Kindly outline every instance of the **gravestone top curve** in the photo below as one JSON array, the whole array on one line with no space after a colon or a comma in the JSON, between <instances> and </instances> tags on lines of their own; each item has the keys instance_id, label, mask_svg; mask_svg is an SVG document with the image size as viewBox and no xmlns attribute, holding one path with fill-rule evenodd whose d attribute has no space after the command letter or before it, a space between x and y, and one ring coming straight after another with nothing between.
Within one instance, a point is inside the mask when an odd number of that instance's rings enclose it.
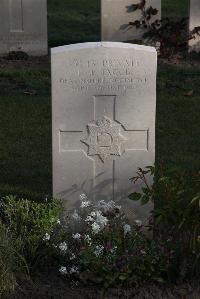
<instances>
[{"instance_id":1,"label":"gravestone top curve","mask_svg":"<svg viewBox=\"0 0 200 299\"><path fill-rule=\"evenodd\" d=\"M137 50L142 50L146 51L155 52L156 54L156 49L153 47L127 43L119 42L111 42L103 41L101 42L90 42L73 44L51 48L51 53L54 54L72 50L72 51L82 49L89 49L101 47L106 48L127 48Z\"/></svg>"}]
</instances>

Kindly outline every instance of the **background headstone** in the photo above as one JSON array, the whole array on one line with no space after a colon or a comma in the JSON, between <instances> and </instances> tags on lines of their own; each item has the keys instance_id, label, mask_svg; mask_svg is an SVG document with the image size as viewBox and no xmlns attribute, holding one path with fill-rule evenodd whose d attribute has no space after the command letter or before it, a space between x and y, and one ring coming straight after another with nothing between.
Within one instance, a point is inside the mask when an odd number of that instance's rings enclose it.
<instances>
[{"instance_id":1,"label":"background headstone","mask_svg":"<svg viewBox=\"0 0 200 299\"><path fill-rule=\"evenodd\" d=\"M132 12L128 12L131 5L140 3L140 0L101 0L101 37L102 41L126 41L141 40L144 32L144 30L138 29L134 27L128 30L126 26L129 22L133 22L141 19L141 11L139 10ZM161 19L161 0L146 0L146 7L152 7L158 9L158 14L152 18L152 21L159 20Z\"/></svg>"},{"instance_id":2,"label":"background headstone","mask_svg":"<svg viewBox=\"0 0 200 299\"><path fill-rule=\"evenodd\" d=\"M132 202L126 198L130 191L141 189L141 183L135 186L128 180L135 175L138 167L143 167L154 164L155 148L155 119L156 97L156 78L157 56L155 48L123 43L101 42L103 43L86 43L52 48L52 88L53 130L53 192L55 197L66 199L66 207L70 210L78 205L80 194L85 193L93 200L105 199L119 201L130 216L139 219L146 219L152 206L141 207L139 203Z\"/></svg>"},{"instance_id":3,"label":"background headstone","mask_svg":"<svg viewBox=\"0 0 200 299\"><path fill-rule=\"evenodd\" d=\"M191 31L196 27L200 27L200 0L190 0L190 15L189 30ZM196 34L196 38L189 41L189 52L195 51L195 52L199 53L200 51L200 36Z\"/></svg>"},{"instance_id":4,"label":"background headstone","mask_svg":"<svg viewBox=\"0 0 200 299\"><path fill-rule=\"evenodd\" d=\"M0 54L5 54L11 51L22 51L27 53L31 55L46 55L48 51L47 38L47 0L0 0L0 18L1 22L0 31Z\"/></svg>"}]
</instances>

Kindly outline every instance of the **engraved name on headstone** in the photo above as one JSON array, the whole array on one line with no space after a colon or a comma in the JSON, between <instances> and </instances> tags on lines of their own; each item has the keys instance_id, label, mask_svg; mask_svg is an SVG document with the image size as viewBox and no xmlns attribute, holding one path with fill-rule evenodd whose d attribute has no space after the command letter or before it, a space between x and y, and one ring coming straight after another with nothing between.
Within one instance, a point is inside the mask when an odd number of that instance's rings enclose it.
<instances>
[{"instance_id":1,"label":"engraved name on headstone","mask_svg":"<svg viewBox=\"0 0 200 299\"><path fill-rule=\"evenodd\" d=\"M120 202L127 214L138 219L147 219L151 205L142 208L140 204L127 199L127 195L134 190L140 190L141 183L134 186L129 179L135 175L138 167L143 167L154 164L155 154L155 118L156 96L156 52L155 48L123 43L101 42L103 43L88 43L65 46L52 49L52 98L53 120L53 190L54 196L65 199L66 208L70 210L77 206L80 194L85 193L93 200L105 199Z\"/></svg>"},{"instance_id":2,"label":"engraved name on headstone","mask_svg":"<svg viewBox=\"0 0 200 299\"><path fill-rule=\"evenodd\" d=\"M131 8L133 4L137 4L140 3L140 0L101 0L101 41L125 41L142 40L144 32L144 29L136 29L136 27L127 27L127 24L136 20L141 20L142 17L141 10L137 10L133 12ZM154 16L151 20L151 22L155 21L156 19L161 20L161 0L146 0L146 8L152 7L158 9L158 14Z\"/></svg>"},{"instance_id":3,"label":"engraved name on headstone","mask_svg":"<svg viewBox=\"0 0 200 299\"><path fill-rule=\"evenodd\" d=\"M0 54L4 54L8 53L12 51L22 51L27 53L30 55L45 55L48 53L47 36L47 0L0 0L0 18L1 22L0 31Z\"/></svg>"}]
</instances>

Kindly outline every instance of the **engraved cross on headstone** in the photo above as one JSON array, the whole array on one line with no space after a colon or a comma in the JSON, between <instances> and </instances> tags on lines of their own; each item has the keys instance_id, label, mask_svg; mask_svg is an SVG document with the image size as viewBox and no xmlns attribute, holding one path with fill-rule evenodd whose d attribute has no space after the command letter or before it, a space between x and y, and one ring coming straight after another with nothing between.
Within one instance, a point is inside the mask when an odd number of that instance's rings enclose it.
<instances>
[{"instance_id":1,"label":"engraved cross on headstone","mask_svg":"<svg viewBox=\"0 0 200 299\"><path fill-rule=\"evenodd\" d=\"M94 115L92 120L85 124L85 128L81 128L79 131L68 131L60 127L60 143L59 148L60 152L70 152L83 151L88 158L93 160L93 188L104 182L108 182L103 190L114 199L114 191L116 186L115 177L115 158L122 156L128 151L148 151L148 129L135 130L132 128L127 128L116 119L117 100L117 96L113 95L113 96L102 95L100 96L94 96L93 99Z\"/></svg>"},{"instance_id":2,"label":"engraved cross on headstone","mask_svg":"<svg viewBox=\"0 0 200 299\"><path fill-rule=\"evenodd\" d=\"M10 19L10 31L13 32L19 32L23 31L23 0L7 0L9 1Z\"/></svg>"}]
</instances>

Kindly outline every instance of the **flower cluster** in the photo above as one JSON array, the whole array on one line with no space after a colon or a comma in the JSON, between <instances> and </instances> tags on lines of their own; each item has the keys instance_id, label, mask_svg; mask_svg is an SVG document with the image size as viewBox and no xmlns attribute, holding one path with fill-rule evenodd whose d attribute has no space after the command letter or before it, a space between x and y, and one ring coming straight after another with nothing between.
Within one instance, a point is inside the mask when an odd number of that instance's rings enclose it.
<instances>
[{"instance_id":1,"label":"flower cluster","mask_svg":"<svg viewBox=\"0 0 200 299\"><path fill-rule=\"evenodd\" d=\"M95 248L95 249L94 253L96 257L98 257L103 254L104 248L105 247L101 245L97 245Z\"/></svg>"},{"instance_id":2,"label":"flower cluster","mask_svg":"<svg viewBox=\"0 0 200 299\"><path fill-rule=\"evenodd\" d=\"M81 209L90 207L91 203L87 198L87 197L85 194L81 194L80 197L81 203L80 207Z\"/></svg>"},{"instance_id":3,"label":"flower cluster","mask_svg":"<svg viewBox=\"0 0 200 299\"><path fill-rule=\"evenodd\" d=\"M106 201L103 200L99 201L99 202L97 206L99 208L105 213L111 212L115 210L119 211L120 209L121 211L121 206L117 205L116 204L113 200L112 200L108 202L104 202Z\"/></svg>"},{"instance_id":4,"label":"flower cluster","mask_svg":"<svg viewBox=\"0 0 200 299\"><path fill-rule=\"evenodd\" d=\"M125 264L128 262L129 256L134 256L133 251L132 235L135 233L136 237L143 223L139 220L135 220L135 225L130 225L121 211L121 206L117 205L114 201L109 201L101 200L96 204L90 201L84 193L80 197L80 206L73 211L69 225L67 235L67 242L63 241L57 247L62 255L63 257L63 263L59 270L62 275L77 275L82 271L88 271L94 268L94 271L100 267L112 269L113 266L116 262L116 268L112 271L117 271L118 266L126 270ZM140 247L137 252L143 257L146 255L146 248Z\"/></svg>"},{"instance_id":5,"label":"flower cluster","mask_svg":"<svg viewBox=\"0 0 200 299\"><path fill-rule=\"evenodd\" d=\"M91 225L93 235L94 234L96 234L104 228L108 224L108 220L107 217L103 216L102 212L99 210L97 211L92 211L87 217L85 221L86 221L88 225Z\"/></svg>"},{"instance_id":6,"label":"flower cluster","mask_svg":"<svg viewBox=\"0 0 200 299\"><path fill-rule=\"evenodd\" d=\"M124 233L124 235L126 235L131 232L131 226L129 224L125 224L123 227Z\"/></svg>"},{"instance_id":7,"label":"flower cluster","mask_svg":"<svg viewBox=\"0 0 200 299\"><path fill-rule=\"evenodd\" d=\"M46 233L43 238L43 241L49 241L50 239L50 235L47 233Z\"/></svg>"},{"instance_id":8,"label":"flower cluster","mask_svg":"<svg viewBox=\"0 0 200 299\"><path fill-rule=\"evenodd\" d=\"M59 270L59 272L63 275L67 274L71 275L74 274L78 274L79 272L79 271L78 267L74 266L73 266L68 270L67 271L67 267L63 266L61 266Z\"/></svg>"},{"instance_id":9,"label":"flower cluster","mask_svg":"<svg viewBox=\"0 0 200 299\"><path fill-rule=\"evenodd\" d=\"M59 244L59 248L62 253L66 253L66 252L68 248L67 243L65 242L63 242Z\"/></svg>"}]
</instances>

